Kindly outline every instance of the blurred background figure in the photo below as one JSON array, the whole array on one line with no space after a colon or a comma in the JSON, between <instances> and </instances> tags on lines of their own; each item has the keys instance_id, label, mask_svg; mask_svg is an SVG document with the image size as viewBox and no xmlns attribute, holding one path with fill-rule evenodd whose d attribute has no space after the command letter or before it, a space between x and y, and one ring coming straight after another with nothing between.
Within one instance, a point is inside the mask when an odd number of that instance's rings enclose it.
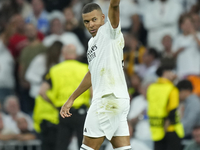
<instances>
[{"instance_id":1,"label":"blurred background figure","mask_svg":"<svg viewBox=\"0 0 200 150\"><path fill-rule=\"evenodd\" d=\"M143 79L147 79L148 78L155 77L156 79L156 75L155 73L157 69L160 64L159 55L157 51L153 48L148 48L150 49L147 49L143 56L143 63L137 66L139 67L135 68L135 72L139 74L138 75Z\"/></svg>"},{"instance_id":2,"label":"blurred background figure","mask_svg":"<svg viewBox=\"0 0 200 150\"><path fill-rule=\"evenodd\" d=\"M161 61L160 64L162 66L170 66L171 68L175 68L176 66L176 59L174 53L172 51L172 43L173 43L172 39L170 35L165 35L162 40L162 43L164 50L162 51L160 61Z\"/></svg>"},{"instance_id":3,"label":"blurred background figure","mask_svg":"<svg viewBox=\"0 0 200 150\"><path fill-rule=\"evenodd\" d=\"M52 43L56 41L59 41L63 43L63 45L66 45L71 44L76 45L77 49L77 54L79 57L86 53L85 52L84 48L82 44L79 40L77 36L77 35L72 32L65 32L64 29L64 17L62 13L60 12L55 11L51 13L50 18L50 34L44 38L46 39L43 40L43 44L48 47L49 45L50 47Z\"/></svg>"},{"instance_id":4,"label":"blurred background figure","mask_svg":"<svg viewBox=\"0 0 200 150\"><path fill-rule=\"evenodd\" d=\"M172 50L175 54L177 58L177 62L176 64L177 70L177 74L179 78L183 78L189 75L200 75L200 52L199 48L200 44L200 33L195 30L191 16L187 15L182 15L179 22L182 33L178 35L178 36L174 41L173 47Z\"/></svg>"},{"instance_id":5,"label":"blurred background figure","mask_svg":"<svg viewBox=\"0 0 200 150\"><path fill-rule=\"evenodd\" d=\"M44 34L47 34L49 29L49 15L47 11L46 12L43 0L32 0L31 3L33 11L30 13L26 19L26 23L31 23L35 25L39 31L40 31Z\"/></svg>"},{"instance_id":6,"label":"blurred background figure","mask_svg":"<svg viewBox=\"0 0 200 150\"><path fill-rule=\"evenodd\" d=\"M162 44L161 44L163 36L167 34L173 37L174 38L178 33L178 21L180 16L183 11L183 9L181 5L176 1L170 0L154 0L144 11L144 25L148 32L147 40L148 46L154 48L158 51L161 52L163 49Z\"/></svg>"},{"instance_id":7,"label":"blurred background figure","mask_svg":"<svg viewBox=\"0 0 200 150\"><path fill-rule=\"evenodd\" d=\"M183 149L186 150L199 150L200 148L200 126L195 126L193 129L192 133L193 139L193 141L189 144L188 145L188 146Z\"/></svg>"},{"instance_id":8,"label":"blurred background figure","mask_svg":"<svg viewBox=\"0 0 200 150\"><path fill-rule=\"evenodd\" d=\"M134 73L130 78L129 93L131 99L135 98L136 97L141 94L140 92L140 88L142 80L138 74L136 73Z\"/></svg>"},{"instance_id":9,"label":"blurred background figure","mask_svg":"<svg viewBox=\"0 0 200 150\"><path fill-rule=\"evenodd\" d=\"M63 11L65 18L66 21L64 26L64 30L68 32L72 32L75 33L85 48L87 48L87 46L89 38L88 39L84 31L82 20L80 22L80 17L78 18L76 17L72 7L68 7L63 10Z\"/></svg>"},{"instance_id":10,"label":"blurred background figure","mask_svg":"<svg viewBox=\"0 0 200 150\"><path fill-rule=\"evenodd\" d=\"M38 97L40 87L44 78L45 74L47 74L48 71L49 73L49 69L56 64L57 64L62 61L61 52L61 51L63 44L61 43L62 42L56 41L44 52L40 54L37 55L31 62L25 74L25 78L30 84L30 88L29 95L35 99L37 95Z\"/></svg>"},{"instance_id":11,"label":"blurred background figure","mask_svg":"<svg viewBox=\"0 0 200 150\"><path fill-rule=\"evenodd\" d=\"M20 131L17 126L17 118L20 117L25 117L27 121L28 125L28 129L31 130L33 130L33 122L30 116L21 111L20 106L20 105L19 101L17 97L13 95L9 96L5 99L4 105L4 109L7 114L7 121L10 123L7 123L7 127L13 130L14 133L18 134Z\"/></svg>"},{"instance_id":12,"label":"blurred background figure","mask_svg":"<svg viewBox=\"0 0 200 150\"><path fill-rule=\"evenodd\" d=\"M146 93L148 86L152 83L156 81L154 80L152 80L147 81L143 81L140 86L140 90L139 88L141 94L132 99L130 107L130 111L128 117L130 132L132 134L131 139L131 144L133 149L154 150L153 149L154 145L152 140L151 137L150 127L148 118L147 113L148 104L146 98Z\"/></svg>"},{"instance_id":13,"label":"blurred background figure","mask_svg":"<svg viewBox=\"0 0 200 150\"><path fill-rule=\"evenodd\" d=\"M24 20L22 16L18 14L15 15L11 17L9 24L13 25L11 26L13 27L9 30L13 30L13 31L10 36L8 44L8 47L11 53L17 62L18 62L19 57L23 48L25 48L29 44L27 35L26 34L25 28L25 24ZM42 33L37 31L37 37L40 41L43 40L44 36Z\"/></svg>"},{"instance_id":14,"label":"blurred background figure","mask_svg":"<svg viewBox=\"0 0 200 150\"><path fill-rule=\"evenodd\" d=\"M149 86L147 91L147 95L148 107L147 112L149 119L151 135L152 139L154 142L154 150L181 150L181 140L184 136L184 132L183 127L180 121L179 114L178 116L177 110L179 106L179 100L178 89L174 86L173 82L176 77L176 75L171 71L173 70L169 67L164 67L162 66L157 69L156 73L159 77L157 81Z\"/></svg>"},{"instance_id":15,"label":"blurred background figure","mask_svg":"<svg viewBox=\"0 0 200 150\"><path fill-rule=\"evenodd\" d=\"M177 85L177 86L179 90L180 100L182 104L181 107L181 121L183 125L184 129L185 136L184 139L192 139L192 131L194 127L200 125L200 105L200 101L198 97L194 94L192 93L193 89L192 83L188 80L181 80Z\"/></svg>"},{"instance_id":16,"label":"blurred background figure","mask_svg":"<svg viewBox=\"0 0 200 150\"><path fill-rule=\"evenodd\" d=\"M30 130L28 126L28 123L25 117L18 117L17 120L17 124L18 128L20 131L20 132L17 136L17 140L24 141L32 140L36 139L36 137L33 133L32 131L34 130Z\"/></svg>"},{"instance_id":17,"label":"blurred background figure","mask_svg":"<svg viewBox=\"0 0 200 150\"><path fill-rule=\"evenodd\" d=\"M74 45L68 45L63 47L62 51L65 61L61 63L56 65L50 69L49 74L46 75L46 80L44 84L46 84L45 89L41 89L40 94L45 100L51 103L59 110L69 97L72 93L78 86L88 71L88 66L85 64L81 63L76 60L77 59L76 48ZM57 133L56 144L56 150L65 149L69 146L72 136L75 134L78 140L78 145L79 149L82 143L83 133L83 128L87 110L90 104L90 93L91 92L87 91L86 92L81 95L83 96L78 97L76 101L73 105L71 109L72 114L73 112L73 117L63 119L59 114L59 121Z\"/></svg>"},{"instance_id":18,"label":"blurred background figure","mask_svg":"<svg viewBox=\"0 0 200 150\"><path fill-rule=\"evenodd\" d=\"M130 34L125 33L125 39L126 43L125 41L124 57L125 67L124 65L126 73L129 77L135 72L135 68L139 65L143 63L143 55L145 54L146 50L145 46L134 36Z\"/></svg>"},{"instance_id":19,"label":"blurred background figure","mask_svg":"<svg viewBox=\"0 0 200 150\"><path fill-rule=\"evenodd\" d=\"M15 63L13 58L9 51L4 42L4 38L6 38L1 35L0 40L0 102L1 106L3 104L6 97L12 94L14 94L15 86L15 82L14 71Z\"/></svg>"},{"instance_id":20,"label":"blurred background figure","mask_svg":"<svg viewBox=\"0 0 200 150\"><path fill-rule=\"evenodd\" d=\"M37 31L36 27L32 24L26 24L25 28L27 39L28 37L28 46L23 49L20 55L19 64L18 74L19 82L19 93L21 105L22 110L27 113L30 114L32 114L33 109L34 105L34 99L29 96L30 83L27 80L26 82L25 75L26 71L28 68L31 62L37 55L42 53L46 51L47 49L41 42L37 37Z\"/></svg>"}]
</instances>

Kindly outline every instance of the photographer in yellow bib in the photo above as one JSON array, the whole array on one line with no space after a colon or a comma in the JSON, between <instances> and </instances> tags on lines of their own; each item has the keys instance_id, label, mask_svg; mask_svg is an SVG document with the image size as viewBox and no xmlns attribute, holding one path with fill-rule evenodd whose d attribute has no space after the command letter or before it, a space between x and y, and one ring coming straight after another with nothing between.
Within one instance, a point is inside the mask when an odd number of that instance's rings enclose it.
<instances>
[{"instance_id":1,"label":"photographer in yellow bib","mask_svg":"<svg viewBox=\"0 0 200 150\"><path fill-rule=\"evenodd\" d=\"M166 66L162 66L157 69L156 74L159 76L158 81L150 85L147 91L148 109L148 113L150 125L151 135L152 133L152 139L154 142L154 150L181 150L181 138L183 138L184 134L183 126L180 122L179 116L177 110L177 109L179 105L179 93L178 89L174 86L173 81L176 77L176 75L172 70L172 68Z\"/></svg>"},{"instance_id":2,"label":"photographer in yellow bib","mask_svg":"<svg viewBox=\"0 0 200 150\"><path fill-rule=\"evenodd\" d=\"M88 70L88 65L77 61L76 48L74 45L68 45L63 47L62 51L65 61L54 66L50 69L49 73L45 76L45 81L42 85L40 92L40 96L37 97L34 112L35 129L39 131L43 128L45 130L44 126L48 127L52 126L52 130L56 130L53 137L55 141L49 140L43 140L47 143L44 149L42 146L42 150L50 149L55 150L66 149L70 143L72 137L75 131L78 141L79 148L82 143L83 135L82 136L83 131L83 127L87 111L90 104L90 94L89 89L81 95L73 105L71 111L75 117L71 118L65 118L60 117L58 112L62 106L77 87L84 77ZM46 138L50 132L54 131L50 130L44 134ZM57 124L56 129L53 126ZM51 144L55 144L50 147Z\"/></svg>"}]
</instances>

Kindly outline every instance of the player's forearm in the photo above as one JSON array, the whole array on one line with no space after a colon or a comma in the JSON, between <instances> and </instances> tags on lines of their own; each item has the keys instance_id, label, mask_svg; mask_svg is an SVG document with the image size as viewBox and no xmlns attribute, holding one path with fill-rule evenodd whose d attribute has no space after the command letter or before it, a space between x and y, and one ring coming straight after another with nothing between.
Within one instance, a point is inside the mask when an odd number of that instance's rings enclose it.
<instances>
[{"instance_id":1,"label":"player's forearm","mask_svg":"<svg viewBox=\"0 0 200 150\"><path fill-rule=\"evenodd\" d=\"M110 3L108 14L109 19L113 28L117 28L119 24L119 6L120 0L111 0Z\"/></svg>"},{"instance_id":2,"label":"player's forearm","mask_svg":"<svg viewBox=\"0 0 200 150\"><path fill-rule=\"evenodd\" d=\"M89 71L87 72L89 73L87 73L78 87L70 97L69 99L74 100L87 90L91 87L92 83L91 85L91 75Z\"/></svg>"}]
</instances>

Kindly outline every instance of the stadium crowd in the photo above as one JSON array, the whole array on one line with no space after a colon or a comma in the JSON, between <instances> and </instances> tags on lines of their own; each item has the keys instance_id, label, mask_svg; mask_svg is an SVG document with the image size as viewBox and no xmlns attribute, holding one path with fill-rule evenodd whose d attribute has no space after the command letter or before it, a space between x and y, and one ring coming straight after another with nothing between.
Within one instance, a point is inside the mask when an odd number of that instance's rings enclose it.
<instances>
[{"instance_id":1,"label":"stadium crowd","mask_svg":"<svg viewBox=\"0 0 200 150\"><path fill-rule=\"evenodd\" d=\"M63 144L61 140L65 143L64 146L70 150L78 150L82 133L78 128L83 128L83 123L79 123L80 119L75 119L74 124L68 126L69 132L62 130L58 132L60 122L59 115L59 110L62 104L58 104L54 101L61 99L55 95L55 77L53 73L54 67L70 60L74 67L58 71L69 80L62 79L58 81L63 89L67 89L66 93L74 88L83 72L80 67L82 63L87 64L87 57L86 57L88 42L91 36L84 27L81 14L81 10L84 5L89 2L93 2L97 3L101 6L103 13L107 16L109 4L109 0L0 0L0 141L18 140L23 141L38 139L42 141L42 150L57 150L59 145ZM178 94L171 94L166 99L178 99L175 106L180 120L180 124L183 125L184 133L180 136L181 144L181 149L188 150L196 150L200 149L200 1L196 0L121 0L120 7L120 21L125 41L124 54L124 71L130 96L130 101L131 105L128 117L131 137L131 144L133 149L150 150L154 149L154 140L151 134L151 126L149 122L151 116L149 112L152 95L150 88L153 83L161 83L160 77L171 81ZM77 103L73 111L79 115L85 115L92 97L92 88L85 97L83 102ZM113 148L105 142L103 149L108 150ZM76 66L72 59L81 63ZM163 92L161 87L155 94ZM63 74L69 70L74 73L68 74ZM80 141L76 145L76 135ZM62 121L64 126L68 122ZM70 70L77 70L80 72L75 72ZM175 75L172 80L171 74ZM170 75L166 71L170 71ZM62 92L63 96L67 96ZM65 136L68 141L65 141Z\"/></svg>"}]
</instances>

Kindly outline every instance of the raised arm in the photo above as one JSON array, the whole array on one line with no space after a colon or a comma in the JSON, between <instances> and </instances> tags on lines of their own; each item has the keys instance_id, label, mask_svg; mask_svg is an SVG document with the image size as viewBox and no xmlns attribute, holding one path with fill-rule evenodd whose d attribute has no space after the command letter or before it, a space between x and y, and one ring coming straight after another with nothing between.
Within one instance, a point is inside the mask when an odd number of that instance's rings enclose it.
<instances>
[{"instance_id":1,"label":"raised arm","mask_svg":"<svg viewBox=\"0 0 200 150\"><path fill-rule=\"evenodd\" d=\"M119 24L119 8L120 0L110 0L110 4L108 14L109 19L113 28L117 28Z\"/></svg>"},{"instance_id":2,"label":"raised arm","mask_svg":"<svg viewBox=\"0 0 200 150\"><path fill-rule=\"evenodd\" d=\"M91 85L91 75L89 71L87 72L89 73L87 73L82 81L78 87L74 92L69 98L66 102L62 107L60 111L60 115L64 118L66 117L70 117L72 115L69 111L73 104L74 100L87 90L91 87L92 83Z\"/></svg>"}]
</instances>

